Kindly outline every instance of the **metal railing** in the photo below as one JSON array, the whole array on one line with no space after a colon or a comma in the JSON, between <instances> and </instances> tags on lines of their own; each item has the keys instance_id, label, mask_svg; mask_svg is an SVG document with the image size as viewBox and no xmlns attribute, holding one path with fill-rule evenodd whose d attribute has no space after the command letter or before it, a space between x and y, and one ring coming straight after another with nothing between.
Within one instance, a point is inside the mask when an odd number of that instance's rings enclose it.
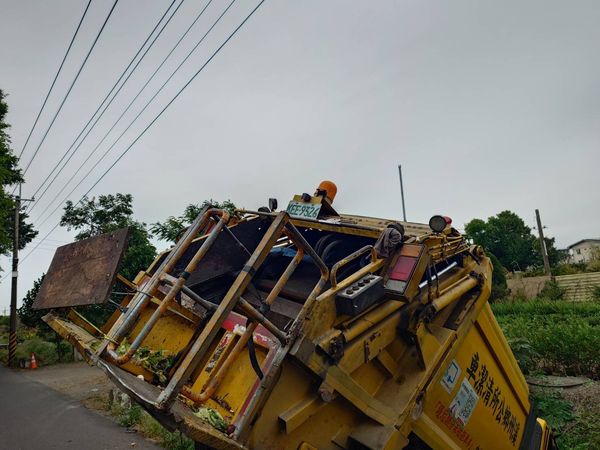
<instances>
[{"instance_id":1,"label":"metal railing","mask_svg":"<svg viewBox=\"0 0 600 450\"><path fill-rule=\"evenodd\" d=\"M128 311L115 324L99 353L106 352L107 359L111 362L118 364L123 364L129 361L157 321L167 309L169 304L182 288L190 273L194 271L198 264L208 251L217 238L218 234L229 221L229 214L225 211L217 209L205 209L190 226L151 278L132 299ZM152 315L124 355L117 354L115 343L123 339L130 331L133 325L156 292L165 274L169 273L191 244L194 239L199 233L207 230L211 223L211 217L218 217L219 220L203 243Z\"/></svg>"},{"instance_id":2,"label":"metal railing","mask_svg":"<svg viewBox=\"0 0 600 450\"><path fill-rule=\"evenodd\" d=\"M302 322L329 279L329 270L321 258L292 223L286 212L264 214L271 222L269 227L252 253L244 266L219 304L214 304L204 299L186 286L185 282L201 262L221 232L227 230L229 216L224 210L208 209L201 213L166 257L152 276L134 295L126 312L115 323L98 352L110 362L121 365L130 360L180 291L207 310L207 321L194 339L187 345L187 350L172 373L165 388L153 402L156 407L167 411L180 393L197 402L202 403L212 396L243 349L254 336L257 327L261 326L275 337L257 375L248 400L243 406L235 422L235 435L239 436L256 412L261 402L273 386L276 373L295 338L300 331ZM263 306L267 311L276 300L305 255L319 268L320 276L299 313L287 331L278 328L260 311L242 297L248 286L274 246L280 244L283 237L295 245L297 252L264 300ZM186 385L199 365L203 361L225 320L234 309L244 315L249 320L238 339L201 392L195 393ZM167 292L124 354L119 355L115 347L131 330L141 314L162 285L170 287ZM208 233L200 247L192 257L182 273L177 278L169 274L199 233ZM213 219L218 221L210 230Z\"/></svg>"},{"instance_id":3,"label":"metal railing","mask_svg":"<svg viewBox=\"0 0 600 450\"><path fill-rule=\"evenodd\" d=\"M233 363L253 336L254 332L259 324L272 333L279 341L278 345L270 350L261 367L264 376L262 381L270 379L272 373L279 365L282 356L281 352L287 353L287 348L298 332L300 323L304 317L303 311L307 311L327 282L329 274L328 268L310 245L290 221L288 213L282 212L276 215L268 215L272 221L269 228L222 300L213 310L210 319L193 343L175 371L157 401L159 407L165 409L169 407L180 392L196 402L204 402L213 395ZM241 297L254 276L272 249L282 236L286 236L297 247L297 252L264 301L264 306L268 309L273 304L305 255L309 256L321 273L319 280L309 295L302 309L287 333L277 328L259 311ZM251 321L211 378L200 393L195 393L185 386L190 376L202 361L224 320L234 308L242 311ZM264 391L257 384L253 397ZM247 406L252 407L252 399Z\"/></svg>"}]
</instances>

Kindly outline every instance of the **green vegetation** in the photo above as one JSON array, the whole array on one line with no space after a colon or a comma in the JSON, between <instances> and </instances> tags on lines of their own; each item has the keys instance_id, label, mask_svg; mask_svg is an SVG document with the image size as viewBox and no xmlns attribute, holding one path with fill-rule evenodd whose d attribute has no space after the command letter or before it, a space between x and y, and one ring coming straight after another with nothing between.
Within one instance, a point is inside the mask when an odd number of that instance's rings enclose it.
<instances>
[{"instance_id":1,"label":"green vegetation","mask_svg":"<svg viewBox=\"0 0 600 450\"><path fill-rule=\"evenodd\" d=\"M43 281L45 275L44 273L41 277L34 281L33 287L28 291L22 301L22 306L16 311L22 324L31 328L35 327L39 329L39 331L45 332L49 332L51 331L50 327L41 320L42 316L48 312L44 310L34 310L32 307L35 299Z\"/></svg>"},{"instance_id":2,"label":"green vegetation","mask_svg":"<svg viewBox=\"0 0 600 450\"><path fill-rule=\"evenodd\" d=\"M518 215L510 211L502 211L495 216L489 217L487 221L480 219L474 219L465 225L465 234L475 243L484 247L488 253L493 253L505 268L512 271L524 271L529 268L542 267L543 263L538 239L532 231ZM551 266L556 265L560 258L559 253L554 244L554 238L544 238Z\"/></svg>"},{"instance_id":3,"label":"green vegetation","mask_svg":"<svg viewBox=\"0 0 600 450\"><path fill-rule=\"evenodd\" d=\"M533 399L538 409L538 414L547 421L555 434L558 447L562 450L585 450L600 449L600 424L597 419L598 410L586 406L579 407L580 411L576 411L572 402L566 400L560 392L540 389L533 394Z\"/></svg>"},{"instance_id":4,"label":"green vegetation","mask_svg":"<svg viewBox=\"0 0 600 450\"><path fill-rule=\"evenodd\" d=\"M219 412L209 407L201 407L194 414L204 422L210 425L220 431L225 432L229 425L223 418Z\"/></svg>"},{"instance_id":5,"label":"green vegetation","mask_svg":"<svg viewBox=\"0 0 600 450\"><path fill-rule=\"evenodd\" d=\"M61 225L70 230L78 230L75 240L80 240L126 227L130 228L128 246L119 267L118 272L128 279L133 279L139 271L147 268L154 259L156 254L156 249L150 242L150 234L146 228L146 224L133 220L133 197L129 194L116 194L114 195L101 195L97 198L90 199L84 198L80 205L68 201L64 209L64 213L61 219ZM35 327L43 334L51 332L48 326L40 319L47 311L34 311L32 306L42 283L44 275L42 275L27 293L18 312L21 322L29 327ZM116 309L110 304L101 304L77 308L85 317L97 326L103 325ZM114 294L112 300L117 303L121 302L122 297Z\"/></svg>"},{"instance_id":6,"label":"green vegetation","mask_svg":"<svg viewBox=\"0 0 600 450\"><path fill-rule=\"evenodd\" d=\"M154 376L154 382L163 385L165 385L170 370L175 360L175 355L170 355L162 349L155 351L143 346L137 349L132 358L132 362L150 371ZM116 350L119 355L123 355L130 349L130 344L126 337Z\"/></svg>"},{"instance_id":7,"label":"green vegetation","mask_svg":"<svg viewBox=\"0 0 600 450\"><path fill-rule=\"evenodd\" d=\"M17 360L27 361L31 358L31 354L34 353L36 357L36 362L41 366L54 364L58 362L58 352L55 344L38 338L33 338L22 342L17 346L16 355Z\"/></svg>"},{"instance_id":8,"label":"green vegetation","mask_svg":"<svg viewBox=\"0 0 600 450\"><path fill-rule=\"evenodd\" d=\"M559 286L557 282L553 280L549 280L544 286L540 292L540 298L553 301L562 300L565 294L565 290Z\"/></svg>"},{"instance_id":9,"label":"green vegetation","mask_svg":"<svg viewBox=\"0 0 600 450\"><path fill-rule=\"evenodd\" d=\"M142 270L148 267L155 257L157 251L150 241L150 236L145 223L134 220L133 215L133 195L118 193L114 195L102 195L91 199L85 198L77 205L68 200L60 224L68 229L78 231L75 240L82 240L90 237L128 227L130 231L127 249L118 269L118 273L131 280ZM113 313L115 308L110 304L104 304L77 308L79 312L97 326L103 325ZM121 303L122 297L114 295L112 300L117 303Z\"/></svg>"},{"instance_id":10,"label":"green vegetation","mask_svg":"<svg viewBox=\"0 0 600 450\"><path fill-rule=\"evenodd\" d=\"M543 299L532 301L498 302L492 305L493 311L519 362L523 371L530 374L541 373L557 375L587 376L594 379L600 379L600 302L570 303Z\"/></svg>"},{"instance_id":11,"label":"green vegetation","mask_svg":"<svg viewBox=\"0 0 600 450\"><path fill-rule=\"evenodd\" d=\"M493 253L489 253L489 256L492 263L493 268L492 279L492 290L490 296L490 301L494 301L506 297L508 293L508 288L505 274L505 270L500 262Z\"/></svg>"},{"instance_id":12,"label":"green vegetation","mask_svg":"<svg viewBox=\"0 0 600 450\"><path fill-rule=\"evenodd\" d=\"M586 376L596 380L600 378L600 302L572 303L554 300L560 293L550 284L544 291L546 297L530 301L517 300L496 302L491 306L524 373L530 375ZM600 414L600 405L597 401L600 391L600 382L592 381L582 386L566 389L530 386L533 399L538 409L538 415L546 420L554 431L559 449L568 450L600 449L600 423L597 419Z\"/></svg>"},{"instance_id":13,"label":"green vegetation","mask_svg":"<svg viewBox=\"0 0 600 450\"><path fill-rule=\"evenodd\" d=\"M551 267L551 273L553 276L570 275L586 273L600 272L600 249L593 249L589 262L583 263L570 263L563 261ZM539 276L544 275L543 267L535 267L527 269L529 270L523 273L523 276L528 277Z\"/></svg>"},{"instance_id":14,"label":"green vegetation","mask_svg":"<svg viewBox=\"0 0 600 450\"><path fill-rule=\"evenodd\" d=\"M41 331L38 329L25 326L20 326L17 331L17 339L16 358L17 362L20 366L24 366L30 359L33 352L36 356L36 361L39 366L54 364L58 362L63 362L72 361L73 357L73 348L68 342L58 339L56 334L51 331ZM8 342L9 320L9 316L0 316L0 342ZM7 349L0 349L0 362L6 365L7 359Z\"/></svg>"},{"instance_id":15,"label":"green vegetation","mask_svg":"<svg viewBox=\"0 0 600 450\"><path fill-rule=\"evenodd\" d=\"M169 450L194 450L194 444L192 440L178 432L170 432L161 425L138 405L134 405L127 407L117 405L113 405L110 412L117 420L120 425L137 431L147 437L157 441L159 445Z\"/></svg>"},{"instance_id":16,"label":"green vegetation","mask_svg":"<svg viewBox=\"0 0 600 450\"><path fill-rule=\"evenodd\" d=\"M220 202L210 199L205 201L200 204L189 204L185 209L182 215L176 217L172 216L168 217L164 222L157 222L151 225L150 229L155 236L162 240L175 243L181 234L196 218L204 208L209 207L222 209L228 212L232 217L237 215L236 206L229 200Z\"/></svg>"},{"instance_id":17,"label":"green vegetation","mask_svg":"<svg viewBox=\"0 0 600 450\"><path fill-rule=\"evenodd\" d=\"M85 198L77 205L68 200L60 224L68 230L75 230L79 233L75 236L75 240L81 240L104 233L110 232L122 228L129 227L130 231L128 246L118 271L126 278L133 279L139 271L145 269L155 258L156 250L149 240L150 236L145 223L134 220L133 215L133 198L131 194L118 194L102 195L91 199Z\"/></svg>"},{"instance_id":18,"label":"green vegetation","mask_svg":"<svg viewBox=\"0 0 600 450\"><path fill-rule=\"evenodd\" d=\"M163 447L170 450L194 450L194 444L192 440L183 435L179 432L170 432L166 429L139 406L135 404L127 407L117 404L112 404L110 411L120 425L137 431L147 437L155 440ZM205 407L198 410L195 415L208 424L221 431L225 431L229 425L218 412L211 408Z\"/></svg>"},{"instance_id":19,"label":"green vegetation","mask_svg":"<svg viewBox=\"0 0 600 450\"><path fill-rule=\"evenodd\" d=\"M21 171L18 167L18 158L14 155L10 146L10 138L7 132L10 125L5 122L5 118L8 111L8 106L5 100L6 94L0 88L0 255L4 255L12 250L12 246L14 225L14 215L15 203L8 190L13 186L24 181ZM20 224L20 231L19 248L21 249L37 236L38 232L33 229L33 225L27 222L28 215L21 211L19 216Z\"/></svg>"}]
</instances>

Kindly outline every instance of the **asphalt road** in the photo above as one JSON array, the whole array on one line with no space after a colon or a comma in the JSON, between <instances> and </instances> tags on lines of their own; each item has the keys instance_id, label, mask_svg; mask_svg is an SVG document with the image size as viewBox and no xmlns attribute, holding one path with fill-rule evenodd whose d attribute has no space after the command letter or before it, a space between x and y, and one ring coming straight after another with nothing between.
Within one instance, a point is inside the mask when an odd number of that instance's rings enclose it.
<instances>
[{"instance_id":1,"label":"asphalt road","mask_svg":"<svg viewBox=\"0 0 600 450\"><path fill-rule=\"evenodd\" d=\"M155 450L160 448L136 433L130 433L107 418L82 406L78 402L26 377L22 374L0 366L0 450L43 450L58 449L63 450L76 449L97 450L130 449Z\"/></svg>"}]
</instances>

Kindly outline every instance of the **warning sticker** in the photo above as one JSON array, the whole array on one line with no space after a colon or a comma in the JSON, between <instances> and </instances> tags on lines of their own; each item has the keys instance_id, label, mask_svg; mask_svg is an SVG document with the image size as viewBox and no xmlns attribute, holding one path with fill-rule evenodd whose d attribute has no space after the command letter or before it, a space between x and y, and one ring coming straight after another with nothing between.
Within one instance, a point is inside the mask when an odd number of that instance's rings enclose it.
<instances>
[{"instance_id":1,"label":"warning sticker","mask_svg":"<svg viewBox=\"0 0 600 450\"><path fill-rule=\"evenodd\" d=\"M464 427L467 424L477 404L479 397L471 385L466 378L464 378L456 395L449 407L449 410L453 417L457 419Z\"/></svg>"},{"instance_id":2,"label":"warning sticker","mask_svg":"<svg viewBox=\"0 0 600 450\"><path fill-rule=\"evenodd\" d=\"M459 377L461 373L461 370L457 362L453 360L448 367L445 372L440 382L447 392L450 394L454 388Z\"/></svg>"}]
</instances>

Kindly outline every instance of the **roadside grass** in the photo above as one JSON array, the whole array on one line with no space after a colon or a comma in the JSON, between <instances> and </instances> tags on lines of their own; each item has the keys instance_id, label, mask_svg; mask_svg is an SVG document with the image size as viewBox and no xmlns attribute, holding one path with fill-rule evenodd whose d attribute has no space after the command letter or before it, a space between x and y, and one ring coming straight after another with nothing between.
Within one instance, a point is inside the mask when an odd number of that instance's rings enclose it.
<instances>
[{"instance_id":1,"label":"roadside grass","mask_svg":"<svg viewBox=\"0 0 600 450\"><path fill-rule=\"evenodd\" d=\"M15 356L18 363L22 368L30 359L33 352L35 355L38 366L43 366L52 365L61 362L68 362L73 361L73 350L71 345L64 341L60 341L58 349L56 342L50 342L36 336L30 339L27 339L17 344ZM8 351L5 349L0 349L0 362L6 364Z\"/></svg>"},{"instance_id":2,"label":"roadside grass","mask_svg":"<svg viewBox=\"0 0 600 450\"><path fill-rule=\"evenodd\" d=\"M73 360L73 347L66 341L60 339L58 345L54 333L47 333L41 332L37 329L20 325L17 330L17 338L16 359L19 366L24 367L26 363L30 361L31 354L35 352L36 360L38 366L43 366L55 364L58 362L69 362ZM8 343L9 333L9 316L0 316L0 343ZM0 363L6 364L8 350L4 348L0 350Z\"/></svg>"},{"instance_id":3,"label":"roadside grass","mask_svg":"<svg viewBox=\"0 0 600 450\"><path fill-rule=\"evenodd\" d=\"M596 380L600 379L600 315L600 302L570 303L558 300L537 299L530 301L502 301L492 304L493 311L524 373L529 374L537 374L579 376L586 376Z\"/></svg>"},{"instance_id":4,"label":"roadside grass","mask_svg":"<svg viewBox=\"0 0 600 450\"><path fill-rule=\"evenodd\" d=\"M597 408L581 408L577 411L573 404L564 398L565 394L552 390L536 389L533 393L533 398L537 406L539 416L546 420L555 434L559 450L600 450L600 425Z\"/></svg>"},{"instance_id":5,"label":"roadside grass","mask_svg":"<svg viewBox=\"0 0 600 450\"><path fill-rule=\"evenodd\" d=\"M153 440L166 449L171 450L194 450L194 443L192 440L178 432L170 432L147 413L139 405L124 406L113 404L109 412L117 421L122 426L135 430L146 437Z\"/></svg>"}]
</instances>

